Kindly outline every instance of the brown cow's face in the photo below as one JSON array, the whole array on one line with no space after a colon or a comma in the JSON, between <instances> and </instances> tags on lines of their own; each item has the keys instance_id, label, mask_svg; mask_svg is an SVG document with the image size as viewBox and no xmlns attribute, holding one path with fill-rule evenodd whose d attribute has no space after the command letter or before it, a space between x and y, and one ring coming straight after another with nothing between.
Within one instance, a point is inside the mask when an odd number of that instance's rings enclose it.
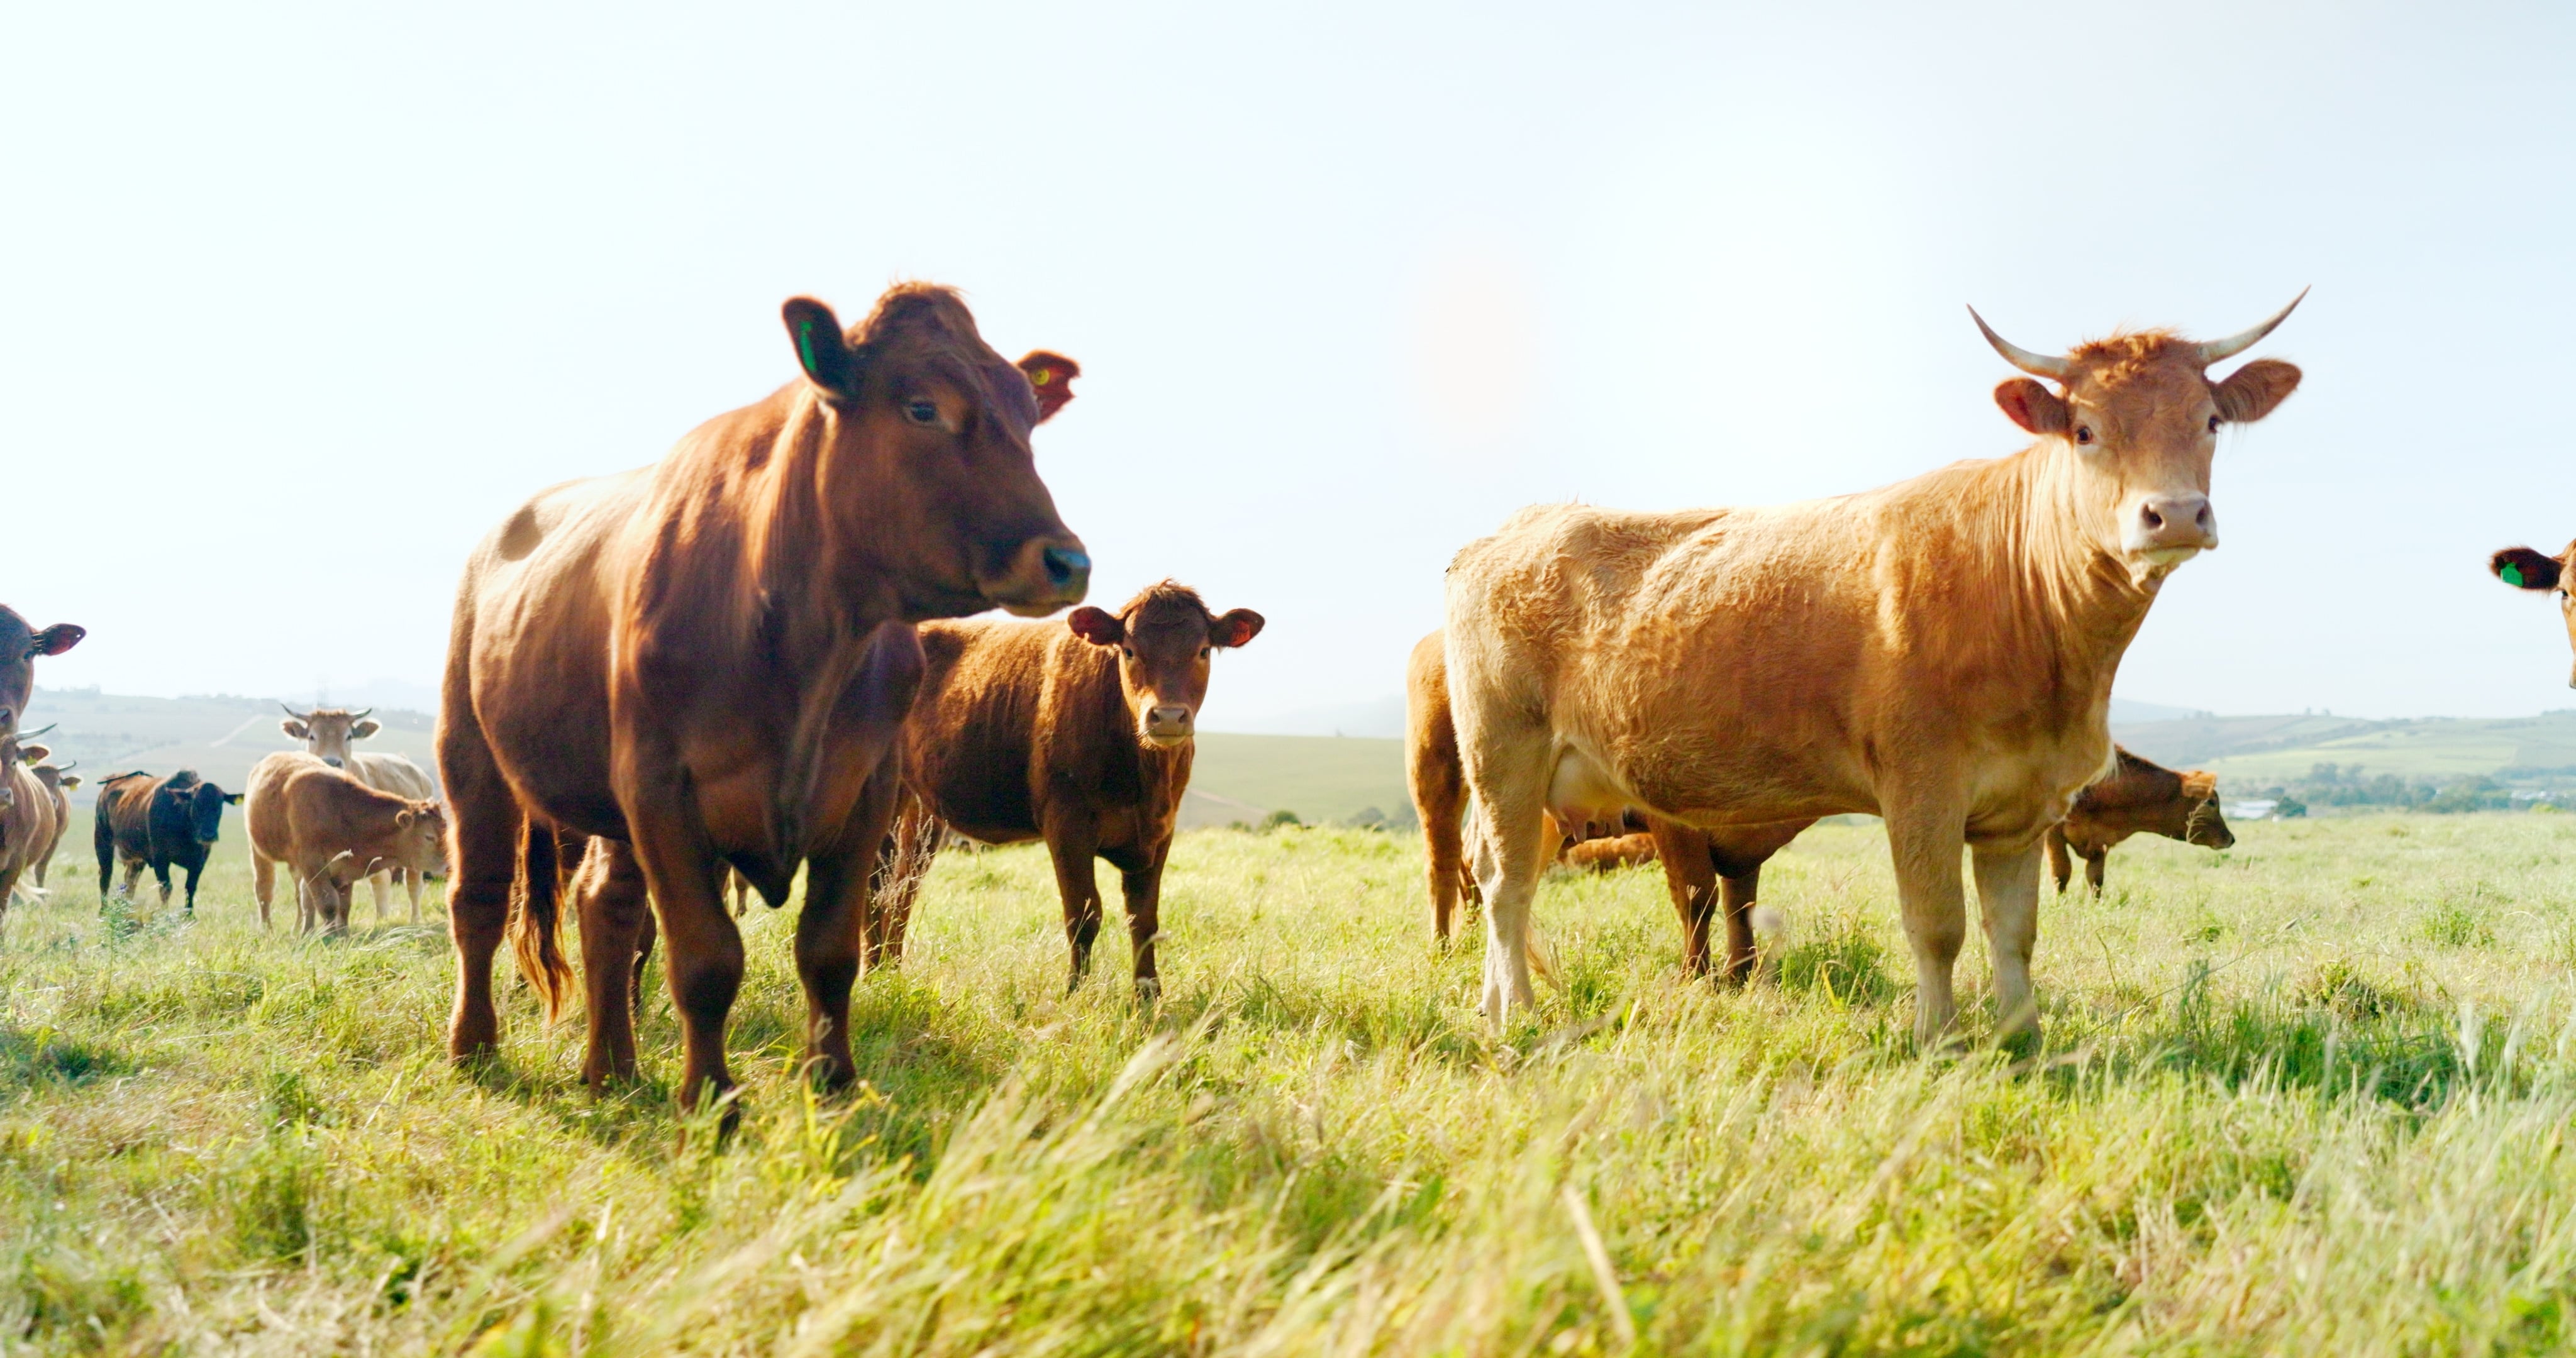
<instances>
[{"instance_id":1,"label":"brown cow's face","mask_svg":"<svg viewBox=\"0 0 2576 1358\"><path fill-rule=\"evenodd\" d=\"M1115 616L1096 608L1077 609L1067 620L1070 631L1097 646L1117 648L1119 679L1137 740L1149 748L1171 748L1188 742L1194 735L1196 713L1204 701L1214 649L1246 645L1265 625L1260 615L1244 608L1213 617L1193 590L1166 582L1142 593Z\"/></svg>"},{"instance_id":2,"label":"brown cow's face","mask_svg":"<svg viewBox=\"0 0 2576 1358\"><path fill-rule=\"evenodd\" d=\"M1078 365L1058 355L1036 351L1012 366L984 343L964 305L945 290L910 285L889 291L868 320L845 335L829 308L807 298L791 299L783 312L806 376L825 413L831 446L823 490L841 526L840 538L892 576L904 614L914 620L967 614L998 606L1020 616L1041 617L1083 599L1091 565L1080 541L1062 523L1030 453L1030 431L1067 404Z\"/></svg>"},{"instance_id":3,"label":"brown cow's face","mask_svg":"<svg viewBox=\"0 0 2576 1358\"><path fill-rule=\"evenodd\" d=\"M74 647L85 635L85 629L73 624L57 624L40 630L32 628L20 614L0 605L0 731L14 731L33 693L33 662L37 657L59 655Z\"/></svg>"},{"instance_id":4,"label":"brown cow's face","mask_svg":"<svg viewBox=\"0 0 2576 1358\"><path fill-rule=\"evenodd\" d=\"M309 713L296 713L289 707L290 718L281 723L281 729L292 738L307 741L307 752L321 759L332 768L346 768L352 759L352 742L369 737L381 729L380 724L368 718L369 708L355 713L340 709L319 708Z\"/></svg>"},{"instance_id":5,"label":"brown cow's face","mask_svg":"<svg viewBox=\"0 0 2576 1358\"><path fill-rule=\"evenodd\" d=\"M2562 621L2568 632L2572 651L2576 649L2576 603L2571 603L2569 586L2572 575L2576 575L2576 543L2572 543L2556 557L2545 556L2528 547L2514 547L2494 553L2490 561L2491 572L2506 583L2524 590L2551 593L2562 611ZM2576 671L2571 671L2570 686L2576 688Z\"/></svg>"},{"instance_id":6,"label":"brown cow's face","mask_svg":"<svg viewBox=\"0 0 2576 1358\"><path fill-rule=\"evenodd\" d=\"M2215 775L2195 769L2182 776L2182 793L2187 807L2182 838L2192 845L2218 850L2230 848L2236 840L2223 818Z\"/></svg>"}]
</instances>

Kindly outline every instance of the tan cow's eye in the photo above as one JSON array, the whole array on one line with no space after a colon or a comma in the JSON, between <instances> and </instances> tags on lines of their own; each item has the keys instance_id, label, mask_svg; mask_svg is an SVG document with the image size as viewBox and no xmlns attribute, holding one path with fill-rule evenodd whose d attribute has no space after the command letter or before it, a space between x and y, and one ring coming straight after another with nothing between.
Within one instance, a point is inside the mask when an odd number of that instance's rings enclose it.
<instances>
[{"instance_id":1,"label":"tan cow's eye","mask_svg":"<svg viewBox=\"0 0 2576 1358\"><path fill-rule=\"evenodd\" d=\"M2089 427L2079 425L2074 432L2075 442L2080 445L2090 445L2094 440L2094 436Z\"/></svg>"},{"instance_id":2,"label":"tan cow's eye","mask_svg":"<svg viewBox=\"0 0 2576 1358\"><path fill-rule=\"evenodd\" d=\"M906 417L916 424L929 425L937 423L939 416L938 406L929 400L915 400L908 403L905 408Z\"/></svg>"},{"instance_id":3,"label":"tan cow's eye","mask_svg":"<svg viewBox=\"0 0 2576 1358\"><path fill-rule=\"evenodd\" d=\"M2221 421L2219 416L2214 413L2208 417L2207 426L2210 433L2214 434L2218 432Z\"/></svg>"}]
</instances>

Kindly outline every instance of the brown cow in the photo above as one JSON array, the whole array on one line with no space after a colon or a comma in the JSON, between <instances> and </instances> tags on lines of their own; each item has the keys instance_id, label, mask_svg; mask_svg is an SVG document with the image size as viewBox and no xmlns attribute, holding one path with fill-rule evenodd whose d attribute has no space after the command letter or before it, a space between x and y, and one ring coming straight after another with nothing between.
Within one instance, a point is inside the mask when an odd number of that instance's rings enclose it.
<instances>
[{"instance_id":1,"label":"brown cow","mask_svg":"<svg viewBox=\"0 0 2576 1358\"><path fill-rule=\"evenodd\" d=\"M16 732L0 732L0 926L5 926L6 914L21 877L39 862L41 854L50 850L62 831L57 802L29 768L25 750L43 747L23 747Z\"/></svg>"},{"instance_id":2,"label":"brown cow","mask_svg":"<svg viewBox=\"0 0 2576 1358\"><path fill-rule=\"evenodd\" d=\"M264 757L251 772L244 817L251 849L255 894L264 930L269 926L276 868L284 864L296 889L299 933L310 931L317 922L331 935L347 932L353 885L392 865L429 877L444 875L446 819L435 801L405 798L370 787L349 772L303 752L275 752Z\"/></svg>"},{"instance_id":3,"label":"brown cow","mask_svg":"<svg viewBox=\"0 0 2576 1358\"><path fill-rule=\"evenodd\" d=\"M1120 870L1138 993L1155 993L1160 882L1194 757L1194 725L1216 649L1245 646L1265 621L1247 608L1212 615L1195 591L1167 580L1139 593L1115 615L1096 607L1077 608L1062 626L976 621L928 624L920 630L926 665L922 691L904 730L905 783L929 815L960 835L989 844L1045 840L1054 864L1071 950L1070 987L1084 976L1104 912L1093 859L1105 859ZM918 873L897 881L885 915L894 927L906 920ZM891 932L886 951L900 955L900 932Z\"/></svg>"},{"instance_id":4,"label":"brown cow","mask_svg":"<svg viewBox=\"0 0 2576 1358\"><path fill-rule=\"evenodd\" d=\"M51 749L41 745L23 746L22 757L30 772L43 787L54 807L55 819L53 835L38 851L29 871L39 892L46 887L48 871L69 821L68 791L77 789L84 780L68 771L77 766L77 761L59 766L50 762Z\"/></svg>"},{"instance_id":5,"label":"brown cow","mask_svg":"<svg viewBox=\"0 0 2576 1358\"><path fill-rule=\"evenodd\" d=\"M1709 933L1713 918L1723 917L1729 941L1724 977L1741 981L1756 964L1753 928L1762 865L1815 822L1813 816L1781 822L1698 828L1613 807L1608 822L1623 829L1633 820L1642 820L1646 833L1569 842L1555 811L1542 811L1542 844L1556 845L1555 858L1598 871L1622 862L1662 861L1668 890L1682 929L1686 970L1696 975L1710 970ZM1462 823L1465 813L1465 780L1450 719L1441 632L1435 631L1415 646L1408 668L1408 768L1418 816L1424 829L1437 939L1446 943L1454 903L1480 897L1476 879L1463 868ZM1587 824L1595 807L1567 817L1575 824Z\"/></svg>"},{"instance_id":6,"label":"brown cow","mask_svg":"<svg viewBox=\"0 0 2576 1358\"><path fill-rule=\"evenodd\" d=\"M2046 833L2046 850L2057 890L2062 895L2072 878L2069 850L2086 861L2086 879L2094 895L2102 892L2107 851L2134 833L2151 832L2202 847L2221 850L2231 847L2235 838L2223 819L2214 775L2200 770L2176 772L2115 746L2116 766L2110 775L2082 789L2074 799L2066 819Z\"/></svg>"},{"instance_id":7,"label":"brown cow","mask_svg":"<svg viewBox=\"0 0 2576 1358\"><path fill-rule=\"evenodd\" d=\"M719 869L732 864L771 902L783 900L800 864L809 869L795 952L807 1000L807 1047L821 1080L839 1086L856 1077L847 1028L849 992L859 969L868 877L892 814L899 775L891 758L922 664L911 623L998 607L1036 617L1081 600L1090 561L1060 519L1031 459L1030 431L1070 399L1071 361L1041 352L1010 365L985 344L964 304L948 289L912 283L888 291L865 321L846 332L824 304L796 297L782 311L803 375L763 400L704 423L655 466L545 490L507 518L470 557L455 614L436 740L455 834L451 923L460 965L449 1051L460 1061L493 1051L499 1033L489 977L524 856L525 899L514 931L521 965L551 1014L574 988L557 940L556 831L594 836L578 893L590 1028L584 1073L594 1087L635 1073L628 990L649 890L684 1040L683 1096L689 1103L731 1087L723 1030L744 969L742 940L719 895Z\"/></svg>"},{"instance_id":8,"label":"brown cow","mask_svg":"<svg viewBox=\"0 0 2576 1358\"><path fill-rule=\"evenodd\" d=\"M355 751L353 743L376 734L382 726L370 716L372 708L355 711L324 707L302 713L281 702L289 718L279 724L286 735L306 742L306 751L332 767L345 769L365 785L411 800L435 800L438 790L428 774L401 754ZM408 893L411 923L420 922L423 879L417 874L396 867L368 878L379 921L385 916L390 884L398 880Z\"/></svg>"},{"instance_id":9,"label":"brown cow","mask_svg":"<svg viewBox=\"0 0 2576 1358\"><path fill-rule=\"evenodd\" d=\"M73 648L86 634L84 628L66 623L53 625L40 630L32 628L20 614L5 606L0 606L0 732L15 732L33 694L33 660L39 656L57 656Z\"/></svg>"},{"instance_id":10,"label":"brown cow","mask_svg":"<svg viewBox=\"0 0 2576 1358\"><path fill-rule=\"evenodd\" d=\"M2555 557L2546 556L2527 546L2517 546L2497 551L2490 557L2490 570L2500 580L2523 590L2553 593L2562 612L2563 623L2569 633L2571 648L2576 648L2576 603L2571 603L2569 583L2571 572L2576 572L2576 542L2572 542ZM2569 687L2576 687L2576 671L2571 671Z\"/></svg>"},{"instance_id":11,"label":"brown cow","mask_svg":"<svg viewBox=\"0 0 2576 1358\"><path fill-rule=\"evenodd\" d=\"M1474 812L1488 927L1483 1009L1497 1022L1531 999L1524 931L1543 856L1541 811L1632 805L1681 824L1714 827L1861 811L1885 818L1917 973L1916 1038L1930 1044L1953 1025L1952 968L1965 931L1959 849L1971 846L1994 967L2000 1034L2038 1031L2027 968L2035 940L2040 840L2078 791L2111 765L2107 707L2116 666L2170 570L2218 542L2207 489L2220 425L2262 419L2297 387L2297 368L2263 359L2215 382L2204 370L2252 345L2288 315L2288 308L2250 331L2205 345L2162 331L2117 335L2050 358L1986 337L2013 364L2061 386L2016 377L1995 390L1997 405L2037 441L2011 458L1958 464L1870 492L1771 508L1638 514L1577 505L1535 507L1458 554L1447 574L1446 679Z\"/></svg>"}]
</instances>

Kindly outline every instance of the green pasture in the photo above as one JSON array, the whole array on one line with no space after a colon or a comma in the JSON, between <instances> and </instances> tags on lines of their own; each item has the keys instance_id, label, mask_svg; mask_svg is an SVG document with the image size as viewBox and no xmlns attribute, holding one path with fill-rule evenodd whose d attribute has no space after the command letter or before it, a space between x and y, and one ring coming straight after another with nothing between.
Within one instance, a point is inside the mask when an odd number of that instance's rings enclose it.
<instances>
[{"instance_id":1,"label":"green pasture","mask_svg":"<svg viewBox=\"0 0 2576 1358\"><path fill-rule=\"evenodd\" d=\"M1042 851L951 853L929 883L907 962L861 982L855 1018L862 1087L817 1098L797 1078L800 1016L786 915L756 910L732 1043L747 1102L730 1141L673 1111L674 1023L658 997L640 1026L646 1082L597 1100L579 1085L580 1025L548 1030L514 985L500 1063L460 1074L442 1056L452 963L441 928L375 922L333 941L259 931L234 823L197 915L102 904L78 870L10 918L0 950L0 1353L652 1354L2544 1353L2576 1344L2576 1005L2576 817L2482 815L2253 824L2227 855L2142 839L2114 853L2109 896L2048 905L2038 966L2048 1036L2026 1057L1987 1050L1977 1006L1956 1054L1910 1050L1910 976L1877 832L1822 825L1772 864L1764 896L1790 918L1771 981L1733 992L1685 977L1657 872L1549 880L1536 912L1555 974L1530 1022L1493 1034L1474 1013L1478 949L1429 944L1416 839L1354 830L1193 831L1173 850L1159 1008L1133 1002L1114 943L1080 992L1065 994L1058 909Z\"/></svg>"}]
</instances>

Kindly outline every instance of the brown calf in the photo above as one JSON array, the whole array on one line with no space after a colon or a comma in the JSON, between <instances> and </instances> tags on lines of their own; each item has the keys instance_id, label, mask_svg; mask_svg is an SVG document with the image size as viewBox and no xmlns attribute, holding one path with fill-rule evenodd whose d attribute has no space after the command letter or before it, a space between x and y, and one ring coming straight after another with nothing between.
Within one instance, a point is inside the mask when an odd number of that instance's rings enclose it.
<instances>
[{"instance_id":1,"label":"brown calf","mask_svg":"<svg viewBox=\"0 0 2576 1358\"><path fill-rule=\"evenodd\" d=\"M77 766L77 762L58 766L50 762L50 748L40 745L27 745L22 748L22 758L31 773L47 793L54 807L54 830L50 839L39 849L29 871L39 892L46 887L48 871L69 821L68 791L77 789L84 780L68 771Z\"/></svg>"},{"instance_id":2,"label":"brown calf","mask_svg":"<svg viewBox=\"0 0 2576 1358\"><path fill-rule=\"evenodd\" d=\"M5 926L6 913L21 877L41 861L41 855L49 852L60 835L62 826L58 814L58 802L28 766L27 748L41 752L41 747L23 747L15 732L0 732L0 926Z\"/></svg>"},{"instance_id":3,"label":"brown calf","mask_svg":"<svg viewBox=\"0 0 2576 1358\"><path fill-rule=\"evenodd\" d=\"M284 864L296 889L299 932L309 931L317 922L330 934L346 933L353 885L389 867L399 867L429 877L444 875L446 819L435 801L408 799L371 788L348 772L300 751L267 754L252 770L245 811L253 865L255 893L264 930L269 925L276 869Z\"/></svg>"},{"instance_id":4,"label":"brown calf","mask_svg":"<svg viewBox=\"0 0 2576 1358\"><path fill-rule=\"evenodd\" d=\"M434 800L439 793L429 775L404 755L356 751L352 744L376 734L382 726L370 717L372 708L355 711L325 707L302 713L281 703L289 718L279 724L286 735L306 742L306 751L332 767L344 769L366 785L411 800ZM368 878L379 920L385 916L389 885L398 880L409 894L411 923L420 922L423 881L418 875L396 868Z\"/></svg>"},{"instance_id":5,"label":"brown calf","mask_svg":"<svg viewBox=\"0 0 2576 1358\"><path fill-rule=\"evenodd\" d=\"M1031 458L1030 431L1069 400L1070 360L1034 352L1014 367L986 344L952 291L912 283L888 291L865 322L846 330L821 302L791 298L782 315L803 375L762 400L704 423L654 466L543 490L488 535L469 559L454 615L438 732L438 761L455 827L451 926L460 961L449 1051L460 1062L491 1052L499 1039L490 964L510 926L522 969L552 1015L577 989L558 942L557 831L592 836L578 900L584 956L614 960L588 973L586 1076L594 1086L635 1074L628 988L650 894L686 1052L680 1087L689 1103L731 1087L723 1033L745 966L742 939L720 896L720 868L732 865L773 903L808 868L794 954L807 1000L806 1041L816 1075L833 1087L855 1079L847 1006L861 962L869 875L893 813L899 773L891 758L922 667L911 623L999 607L1037 617L1081 600L1090 562L1060 518Z\"/></svg>"},{"instance_id":6,"label":"brown calf","mask_svg":"<svg viewBox=\"0 0 2576 1358\"><path fill-rule=\"evenodd\" d=\"M2176 772L2116 747L2116 767L2110 775L2078 792L2064 821L2047 832L2046 849L2057 891L2063 894L2072 878L2069 850L2086 861L2086 880L2096 896L2103 891L2105 862L2109 849L2135 833L2150 832L2209 849L2229 849L2235 840L2223 818L2214 775L2203 771Z\"/></svg>"},{"instance_id":7,"label":"brown calf","mask_svg":"<svg viewBox=\"0 0 2576 1358\"><path fill-rule=\"evenodd\" d=\"M1194 717L1204 697L1214 649L1246 645L1263 628L1262 616L1244 608L1214 616L1195 591L1168 581L1141 592L1114 615L1097 608L1076 609L1063 626L974 621L928 624L920 630L926 665L921 694L905 727L905 782L929 814L960 835L989 844L1045 839L1055 867L1071 950L1071 985L1084 975L1104 911L1093 859L1104 858L1121 871L1138 992L1149 995L1159 986L1155 959L1160 881L1193 760ZM908 917L910 885L897 881L894 900L880 910L894 926ZM900 954L899 931L886 950Z\"/></svg>"}]
</instances>

